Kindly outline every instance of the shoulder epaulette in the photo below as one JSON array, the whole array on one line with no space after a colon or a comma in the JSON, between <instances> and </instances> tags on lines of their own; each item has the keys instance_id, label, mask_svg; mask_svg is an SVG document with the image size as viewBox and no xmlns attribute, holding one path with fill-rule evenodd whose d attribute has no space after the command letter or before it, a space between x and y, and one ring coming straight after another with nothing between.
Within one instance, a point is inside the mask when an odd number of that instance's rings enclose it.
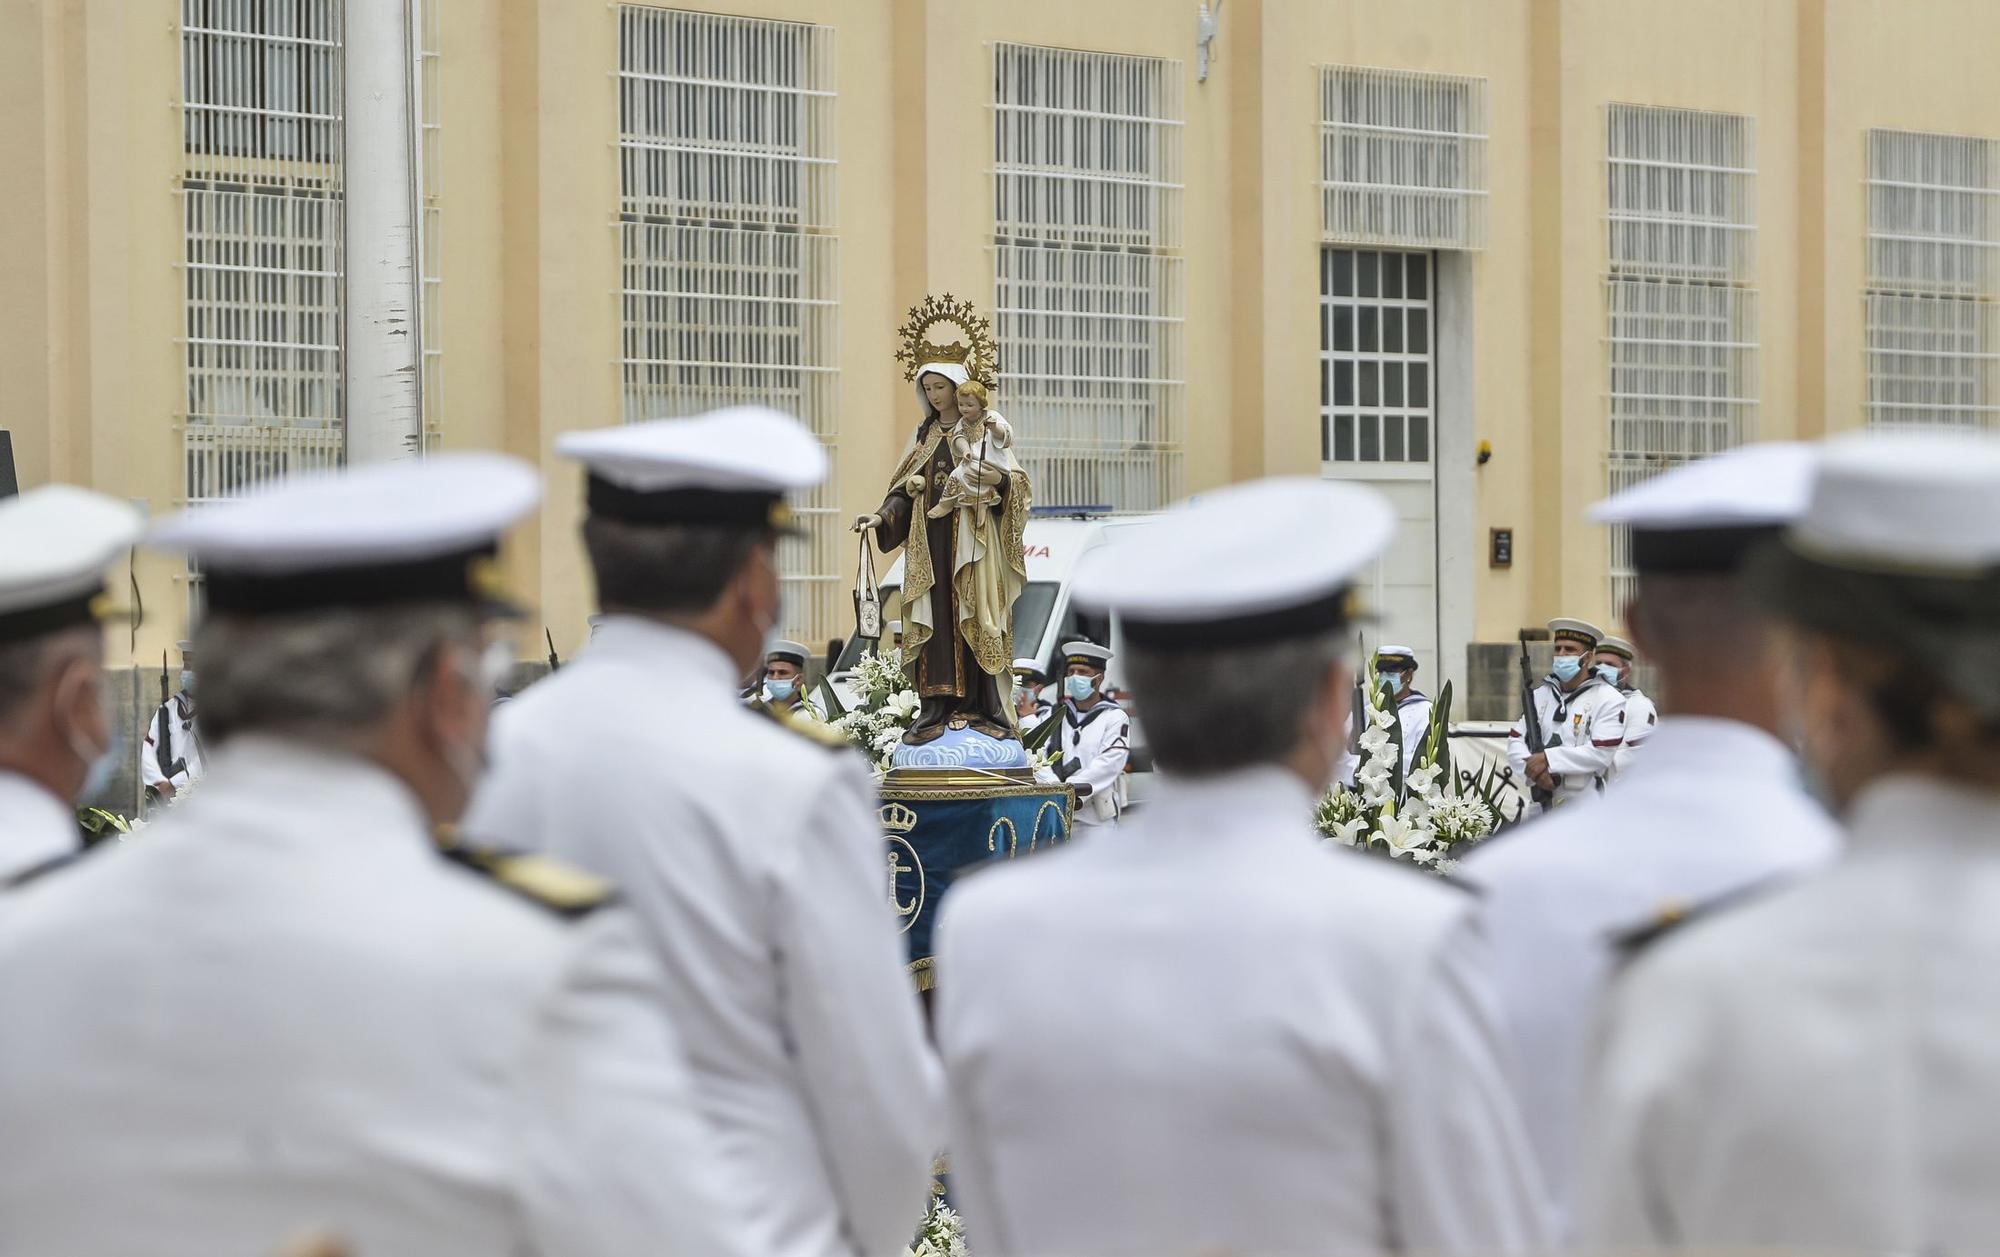
<instances>
[{"instance_id":1,"label":"shoulder epaulette","mask_svg":"<svg viewBox=\"0 0 2000 1257\"><path fill-rule=\"evenodd\" d=\"M546 856L452 846L441 852L447 860L489 879L508 890L567 919L579 919L612 901L617 893L608 881L573 865Z\"/></svg>"},{"instance_id":2,"label":"shoulder epaulette","mask_svg":"<svg viewBox=\"0 0 2000 1257\"><path fill-rule=\"evenodd\" d=\"M1769 894L1792 881L1792 874L1767 877L1714 896L1698 904L1675 898L1663 899L1643 923L1611 932L1610 941L1621 963L1629 961L1653 944L1690 922L1714 916Z\"/></svg>"},{"instance_id":3,"label":"shoulder epaulette","mask_svg":"<svg viewBox=\"0 0 2000 1257\"><path fill-rule=\"evenodd\" d=\"M100 843L58 855L30 866L0 881L0 891L9 890L24 886L57 872L77 865L87 856L107 843Z\"/></svg>"},{"instance_id":4,"label":"shoulder epaulette","mask_svg":"<svg viewBox=\"0 0 2000 1257\"><path fill-rule=\"evenodd\" d=\"M852 746L850 740L838 730L822 722L799 716L791 710L764 705L757 710L786 730L829 749L846 749Z\"/></svg>"}]
</instances>

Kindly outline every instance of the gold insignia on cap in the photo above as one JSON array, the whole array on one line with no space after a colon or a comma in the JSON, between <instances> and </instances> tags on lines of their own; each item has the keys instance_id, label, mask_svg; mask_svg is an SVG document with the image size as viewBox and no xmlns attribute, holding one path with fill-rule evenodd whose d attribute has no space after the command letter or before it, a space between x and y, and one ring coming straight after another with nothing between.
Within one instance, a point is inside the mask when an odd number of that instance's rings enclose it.
<instances>
[{"instance_id":1,"label":"gold insignia on cap","mask_svg":"<svg viewBox=\"0 0 2000 1257\"><path fill-rule=\"evenodd\" d=\"M775 530L785 530L794 527L796 516L790 505L781 500L772 505L768 518L769 526Z\"/></svg>"},{"instance_id":2,"label":"gold insignia on cap","mask_svg":"<svg viewBox=\"0 0 2000 1257\"><path fill-rule=\"evenodd\" d=\"M490 556L480 556L469 560L467 567L467 588L476 596L487 599L500 599L506 594L506 585L498 562Z\"/></svg>"},{"instance_id":3,"label":"gold insignia on cap","mask_svg":"<svg viewBox=\"0 0 2000 1257\"><path fill-rule=\"evenodd\" d=\"M112 617L114 610L113 601L107 593L101 593L90 599L88 606L89 613L93 620L102 622Z\"/></svg>"}]
</instances>

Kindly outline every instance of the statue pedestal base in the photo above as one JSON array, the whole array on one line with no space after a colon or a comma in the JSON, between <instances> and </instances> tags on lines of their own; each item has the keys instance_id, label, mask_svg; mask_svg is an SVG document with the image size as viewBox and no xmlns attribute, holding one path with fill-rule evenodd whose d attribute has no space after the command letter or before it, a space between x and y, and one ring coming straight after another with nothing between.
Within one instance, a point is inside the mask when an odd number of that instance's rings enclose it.
<instances>
[{"instance_id":1,"label":"statue pedestal base","mask_svg":"<svg viewBox=\"0 0 2000 1257\"><path fill-rule=\"evenodd\" d=\"M889 773L882 786L879 816L884 832L892 902L901 920L913 977L921 991L931 989L932 931L939 905L959 875L991 860L1007 859L1068 841L1075 796L1069 785L1040 785L1026 767L1009 770L896 769Z\"/></svg>"},{"instance_id":2,"label":"statue pedestal base","mask_svg":"<svg viewBox=\"0 0 2000 1257\"><path fill-rule=\"evenodd\" d=\"M899 745L893 753L891 763L893 769L978 769L993 770L1028 769L1029 763L1026 751L1018 738L1000 739L969 728L947 728L935 739L919 745Z\"/></svg>"}]
</instances>

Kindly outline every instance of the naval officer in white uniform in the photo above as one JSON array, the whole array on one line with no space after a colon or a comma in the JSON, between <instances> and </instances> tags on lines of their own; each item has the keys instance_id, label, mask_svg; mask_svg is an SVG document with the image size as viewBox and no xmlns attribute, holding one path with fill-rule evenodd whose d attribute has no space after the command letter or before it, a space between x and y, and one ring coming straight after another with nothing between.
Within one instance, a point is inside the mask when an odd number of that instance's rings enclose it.
<instances>
[{"instance_id":1,"label":"naval officer in white uniform","mask_svg":"<svg viewBox=\"0 0 2000 1257\"><path fill-rule=\"evenodd\" d=\"M1388 543L1394 514L1378 494L1353 486L1298 477L1225 488L1114 544L1076 575L1075 598L1123 616L1126 662L1164 778L1157 800L1131 822L1032 859L998 865L958 884L941 911L937 1033L951 1082L953 1189L980 1257L1233 1252L1268 1256L1393 1251L1490 1254L1539 1249L1545 1238L1541 1191L1507 1084L1478 950L1471 896L1424 874L1316 840L1310 815L1344 755L1353 662L1344 652L1353 579Z\"/></svg>"},{"instance_id":2,"label":"naval officer in white uniform","mask_svg":"<svg viewBox=\"0 0 2000 1257\"><path fill-rule=\"evenodd\" d=\"M130 504L69 485L52 485L0 501L0 885L79 849L76 803L99 792L117 764L115 726L101 665L103 642L98 617L105 597L104 569L140 536L144 519Z\"/></svg>"},{"instance_id":3,"label":"naval officer in white uniform","mask_svg":"<svg viewBox=\"0 0 2000 1257\"><path fill-rule=\"evenodd\" d=\"M491 677L512 655L491 636L492 555L499 532L533 508L539 485L530 467L495 454L449 454L287 482L166 522L155 543L196 556L207 580L207 616L197 635L212 769L199 793L110 854L89 854L6 894L0 915L0 1253L170 1257L273 1253L306 1228L332 1233L364 1257L513 1254L753 1253L715 1178L717 1154L658 993L658 974L630 919L607 907L599 879L544 861L453 862L432 834L459 814L479 772Z\"/></svg>"},{"instance_id":4,"label":"naval officer in white uniform","mask_svg":"<svg viewBox=\"0 0 2000 1257\"><path fill-rule=\"evenodd\" d=\"M1581 1238L1603 1251L1656 1247L1937 1254L1989 1252L2000 1235L2000 986L2000 747L2000 442L1991 437L1887 436L1830 442L1810 504L1784 541L1752 564L1752 584L1799 635L1791 686L1805 756L1848 828L1846 854L1827 871L1671 931L1636 957L1613 997L1585 1152ZM1633 774L1636 784L1664 758L1676 715Z\"/></svg>"},{"instance_id":5,"label":"naval officer in white uniform","mask_svg":"<svg viewBox=\"0 0 2000 1257\"><path fill-rule=\"evenodd\" d=\"M752 712L735 700L738 679L758 666L780 611L776 546L790 519L782 495L820 483L826 462L819 442L792 418L749 407L563 436L557 450L586 466L588 515L582 528L605 617L590 646L557 675L527 690L498 716L494 771L466 827L480 838L555 853L612 879L642 918L670 978L670 1006L688 1044L705 1107L721 1142L720 1167L757 1200L753 1249L764 1257L895 1257L923 1216L932 1159L942 1145L941 1077L927 1043L886 887L885 854L870 774L841 736L784 711Z\"/></svg>"},{"instance_id":6,"label":"naval officer in white uniform","mask_svg":"<svg viewBox=\"0 0 2000 1257\"><path fill-rule=\"evenodd\" d=\"M1387 689L1397 717L1402 750L1402 770L1407 775L1428 734L1433 712L1433 700L1413 687L1418 666L1414 651L1409 646L1386 644L1377 647L1373 683L1378 694Z\"/></svg>"},{"instance_id":7,"label":"naval officer in white uniform","mask_svg":"<svg viewBox=\"0 0 2000 1257\"><path fill-rule=\"evenodd\" d=\"M1593 666L1599 677L1619 691L1625 698L1625 739L1616 753L1608 780L1616 781L1627 771L1658 727L1658 714L1656 702L1635 684L1633 678L1638 652L1636 647L1624 638L1607 635L1599 643Z\"/></svg>"},{"instance_id":8,"label":"naval officer in white uniform","mask_svg":"<svg viewBox=\"0 0 2000 1257\"><path fill-rule=\"evenodd\" d=\"M1074 823L1088 828L1115 825L1128 802L1125 772L1130 757L1130 715L1103 691L1112 652L1094 642L1071 641L1062 647L1062 700L1050 717L1060 722L1056 732L1054 776L1075 788L1077 795Z\"/></svg>"},{"instance_id":9,"label":"naval officer in white uniform","mask_svg":"<svg viewBox=\"0 0 2000 1257\"><path fill-rule=\"evenodd\" d=\"M1827 861L1837 848L1833 823L1800 787L1797 765L1784 739L1784 657L1775 624L1747 600L1739 580L1742 560L1804 508L1815 453L1801 444L1750 446L1676 469L1601 503L1592 518L1631 527L1639 593L1627 613L1633 632L1665 680L1672 712L1628 777L1596 804L1567 810L1472 848L1457 875L1476 889L1494 953L1506 1027L1513 1041L1525 1114L1560 1218L1571 1215L1575 1139L1592 1031L1606 984L1617 967L1615 938L1654 920Z\"/></svg>"},{"instance_id":10,"label":"naval officer in white uniform","mask_svg":"<svg viewBox=\"0 0 2000 1257\"><path fill-rule=\"evenodd\" d=\"M1530 802L1531 813L1538 813L1600 794L1626 734L1624 697L1592 671L1591 662L1603 632L1587 621L1561 617L1548 623L1554 643L1553 670L1531 691L1544 745L1541 752L1530 752L1523 717L1514 720L1506 745L1507 759L1524 790L1537 786L1552 793L1549 803Z\"/></svg>"}]
</instances>

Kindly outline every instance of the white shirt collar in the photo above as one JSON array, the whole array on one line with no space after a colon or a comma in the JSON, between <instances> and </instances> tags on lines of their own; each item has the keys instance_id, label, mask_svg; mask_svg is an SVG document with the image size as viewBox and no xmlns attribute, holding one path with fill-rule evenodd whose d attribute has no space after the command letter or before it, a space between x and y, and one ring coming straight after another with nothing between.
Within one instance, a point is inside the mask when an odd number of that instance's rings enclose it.
<instances>
[{"instance_id":1,"label":"white shirt collar","mask_svg":"<svg viewBox=\"0 0 2000 1257\"><path fill-rule=\"evenodd\" d=\"M1856 798L1845 819L1856 854L1891 854L1918 844L1964 849L1967 853L1986 852L2000 854L1994 835L2000 831L2000 791L1990 791L1929 776L1898 772L1871 784Z\"/></svg>"},{"instance_id":2,"label":"white shirt collar","mask_svg":"<svg viewBox=\"0 0 2000 1257\"><path fill-rule=\"evenodd\" d=\"M241 733L211 755L207 773L185 807L190 822L240 809L272 812L275 824L289 831L336 829L346 839L415 834L428 843L433 827L412 789L386 768L362 756L274 734ZM177 820L178 807L168 817Z\"/></svg>"},{"instance_id":3,"label":"white shirt collar","mask_svg":"<svg viewBox=\"0 0 2000 1257\"><path fill-rule=\"evenodd\" d=\"M79 849L81 842L74 811L39 783L11 770L0 769L0 882Z\"/></svg>"},{"instance_id":4,"label":"white shirt collar","mask_svg":"<svg viewBox=\"0 0 2000 1257\"><path fill-rule=\"evenodd\" d=\"M712 640L686 629L636 615L609 615L599 625L593 638L579 659L594 657L627 660L643 660L650 666L680 666L735 691L742 679L726 652Z\"/></svg>"},{"instance_id":5,"label":"white shirt collar","mask_svg":"<svg viewBox=\"0 0 2000 1257\"><path fill-rule=\"evenodd\" d=\"M1309 832L1316 799L1295 773L1276 765L1264 764L1196 778L1162 771L1147 809L1160 817L1172 816L1177 827L1186 826L1192 817L1215 816L1216 827L1194 825L1212 834L1236 828L1250 828L1242 822L1280 816L1303 834Z\"/></svg>"},{"instance_id":6,"label":"white shirt collar","mask_svg":"<svg viewBox=\"0 0 2000 1257\"><path fill-rule=\"evenodd\" d=\"M1748 723L1720 717L1670 714L1663 716L1655 731L1645 737L1645 746L1621 780L1641 781L1660 772L1711 772L1727 775L1730 780L1749 782L1773 780L1795 783L1799 780L1799 764L1792 750L1771 734Z\"/></svg>"}]
</instances>

